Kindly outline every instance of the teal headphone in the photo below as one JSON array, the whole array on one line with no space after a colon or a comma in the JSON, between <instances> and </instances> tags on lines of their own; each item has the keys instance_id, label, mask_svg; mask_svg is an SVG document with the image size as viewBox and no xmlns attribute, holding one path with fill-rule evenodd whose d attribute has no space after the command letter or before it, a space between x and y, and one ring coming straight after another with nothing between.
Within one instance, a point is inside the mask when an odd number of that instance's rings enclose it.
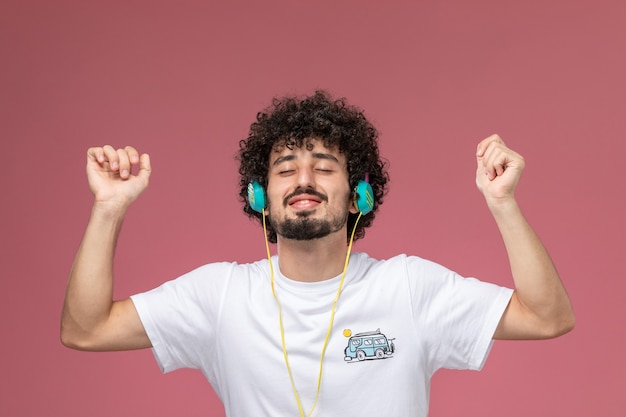
<instances>
[{"instance_id":1,"label":"teal headphone","mask_svg":"<svg viewBox=\"0 0 626 417\"><path fill-rule=\"evenodd\" d=\"M360 211L363 216L369 213L374 208L374 194L371 185L366 181L360 180L354 189L355 197L355 206ZM266 205L266 200L264 188L257 181L253 181L248 184L248 202L253 210L262 213Z\"/></svg>"}]
</instances>

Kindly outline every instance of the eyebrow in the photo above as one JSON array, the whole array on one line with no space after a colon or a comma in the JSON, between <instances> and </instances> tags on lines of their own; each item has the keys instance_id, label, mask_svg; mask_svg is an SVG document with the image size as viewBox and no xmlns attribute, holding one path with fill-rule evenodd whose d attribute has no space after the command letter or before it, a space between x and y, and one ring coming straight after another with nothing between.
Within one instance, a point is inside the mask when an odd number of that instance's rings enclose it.
<instances>
[{"instance_id":1,"label":"eyebrow","mask_svg":"<svg viewBox=\"0 0 626 417\"><path fill-rule=\"evenodd\" d=\"M322 153L318 152L319 153L312 153L312 157L316 159L329 160L334 162L339 163L339 161L334 155L326 153ZM297 159L297 156L293 154L288 155L280 156L272 163L272 167L286 161L291 161Z\"/></svg>"}]
</instances>

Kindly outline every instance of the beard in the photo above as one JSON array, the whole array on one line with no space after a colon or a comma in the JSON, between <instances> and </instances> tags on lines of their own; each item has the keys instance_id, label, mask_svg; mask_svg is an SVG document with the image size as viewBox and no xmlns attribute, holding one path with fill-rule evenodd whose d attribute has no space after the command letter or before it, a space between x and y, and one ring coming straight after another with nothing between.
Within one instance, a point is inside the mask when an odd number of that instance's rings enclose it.
<instances>
[{"instance_id":1,"label":"beard","mask_svg":"<svg viewBox=\"0 0 626 417\"><path fill-rule=\"evenodd\" d=\"M347 210L343 215L338 214L333 216L329 219L312 219L308 216L313 212L308 211L299 213L295 219L290 219L286 218L281 221L276 221L270 216L269 221L276 234L286 239L302 241L322 238L327 236L342 229L347 222L348 214Z\"/></svg>"}]
</instances>

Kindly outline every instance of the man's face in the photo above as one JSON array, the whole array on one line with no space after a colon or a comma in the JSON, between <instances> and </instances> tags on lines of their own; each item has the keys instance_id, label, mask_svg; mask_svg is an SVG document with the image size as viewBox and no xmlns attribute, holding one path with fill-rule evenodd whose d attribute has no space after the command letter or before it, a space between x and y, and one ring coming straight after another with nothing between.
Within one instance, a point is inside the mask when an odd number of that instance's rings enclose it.
<instances>
[{"instance_id":1,"label":"man's face","mask_svg":"<svg viewBox=\"0 0 626 417\"><path fill-rule=\"evenodd\" d=\"M267 193L268 199L269 221L279 237L297 240L307 240L325 237L332 233L341 232L345 237L345 228L349 211L356 212L351 200L351 195L345 158L336 148L327 149L320 140L311 140L312 150L307 150L305 145L291 149L284 146L272 152L270 156Z\"/></svg>"}]
</instances>

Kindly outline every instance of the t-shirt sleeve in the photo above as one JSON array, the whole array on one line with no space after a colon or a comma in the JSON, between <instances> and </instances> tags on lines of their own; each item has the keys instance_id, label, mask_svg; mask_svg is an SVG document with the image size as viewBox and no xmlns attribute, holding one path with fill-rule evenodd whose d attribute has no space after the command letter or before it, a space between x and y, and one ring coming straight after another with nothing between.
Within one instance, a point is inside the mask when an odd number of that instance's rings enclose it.
<instances>
[{"instance_id":1,"label":"t-shirt sleeve","mask_svg":"<svg viewBox=\"0 0 626 417\"><path fill-rule=\"evenodd\" d=\"M215 334L218 320L220 300L230 264L213 264L201 267L150 291L134 295L131 298L153 347L152 351L162 372L168 372L181 368L201 368L204 362L212 359L215 352Z\"/></svg>"},{"instance_id":2,"label":"t-shirt sleeve","mask_svg":"<svg viewBox=\"0 0 626 417\"><path fill-rule=\"evenodd\" d=\"M472 278L465 278L438 264L414 257L407 260L407 264L412 294L414 314L417 335L424 345L424 351L428 354L432 374L439 368L481 370L493 344L493 335L510 299L514 290Z\"/></svg>"}]
</instances>

